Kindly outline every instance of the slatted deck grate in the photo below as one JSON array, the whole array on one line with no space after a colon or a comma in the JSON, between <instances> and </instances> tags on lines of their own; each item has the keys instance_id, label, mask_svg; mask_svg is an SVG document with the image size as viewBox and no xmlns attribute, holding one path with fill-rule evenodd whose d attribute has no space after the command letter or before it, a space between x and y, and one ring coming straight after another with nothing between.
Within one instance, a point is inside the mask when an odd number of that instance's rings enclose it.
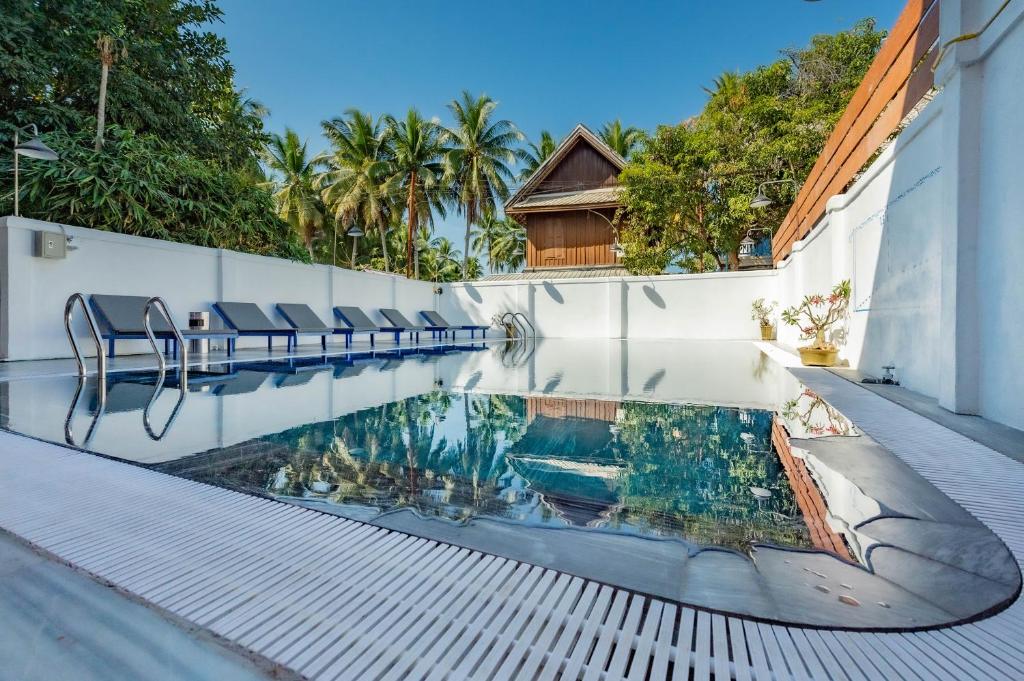
<instances>
[{"instance_id":1,"label":"slatted deck grate","mask_svg":"<svg viewBox=\"0 0 1024 681\"><path fill-rule=\"evenodd\" d=\"M1000 614L977 623L935 631L903 634L874 634L779 627L681 607L547 569L221 489L3 433L0 437L0 473L7 484L0 500L0 526L139 597L309 678L322 679L664 679L820 679L939 678L1018 679L1024 676L1024 609L1019 601ZM1024 466L829 374L814 372L804 382L995 530L1018 556L1023 555Z\"/></svg>"}]
</instances>

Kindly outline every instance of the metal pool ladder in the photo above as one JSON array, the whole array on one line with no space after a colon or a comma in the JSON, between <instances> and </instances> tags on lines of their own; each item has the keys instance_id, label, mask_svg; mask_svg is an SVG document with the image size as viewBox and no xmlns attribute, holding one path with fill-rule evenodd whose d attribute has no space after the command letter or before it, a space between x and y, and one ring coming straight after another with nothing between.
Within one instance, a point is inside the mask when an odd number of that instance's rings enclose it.
<instances>
[{"instance_id":1,"label":"metal pool ladder","mask_svg":"<svg viewBox=\"0 0 1024 681\"><path fill-rule=\"evenodd\" d=\"M514 337L519 338L536 338L536 331L534 326L527 316L521 312L506 312L501 316L500 321L503 326L511 325L514 330Z\"/></svg>"},{"instance_id":2,"label":"metal pool ladder","mask_svg":"<svg viewBox=\"0 0 1024 681\"><path fill-rule=\"evenodd\" d=\"M144 329L147 337L157 358L159 370L159 384L162 386L164 376L166 372L166 360L163 354L159 349L155 335L152 328L150 316L152 309L155 307L165 319L173 334L180 351L179 378L179 387L183 393L187 390L188 372L188 346L179 330L175 325L166 302L160 297L152 297L146 302L143 313Z\"/></svg>"},{"instance_id":3,"label":"metal pool ladder","mask_svg":"<svg viewBox=\"0 0 1024 681\"><path fill-rule=\"evenodd\" d=\"M78 369L78 376L83 377L87 376L87 367L81 351L72 331L73 314L76 302L80 305L88 323L90 333L96 346L97 368L97 374L101 383L105 381L107 368L106 359L100 332L94 317L88 306L82 293L76 292L67 299L64 312L64 324L67 337L72 348Z\"/></svg>"}]
</instances>

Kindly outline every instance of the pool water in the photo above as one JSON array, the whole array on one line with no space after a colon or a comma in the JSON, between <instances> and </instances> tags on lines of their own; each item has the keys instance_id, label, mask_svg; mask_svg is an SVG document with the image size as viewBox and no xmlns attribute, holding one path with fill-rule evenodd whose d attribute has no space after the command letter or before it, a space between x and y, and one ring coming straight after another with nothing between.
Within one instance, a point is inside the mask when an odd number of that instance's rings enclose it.
<instances>
[{"instance_id":1,"label":"pool water","mask_svg":"<svg viewBox=\"0 0 1024 681\"><path fill-rule=\"evenodd\" d=\"M0 381L0 428L182 477L309 508L694 606L785 623L854 628L917 628L969 619L1011 603L1022 583L1016 561L1000 539L898 458L860 431L830 403L750 343L545 339L534 345L477 342L399 353L393 350L207 366L191 373L185 391L173 375L115 373L103 385L69 376ZM111 496L128 491L112 483Z\"/></svg>"},{"instance_id":2,"label":"pool water","mask_svg":"<svg viewBox=\"0 0 1024 681\"><path fill-rule=\"evenodd\" d=\"M163 469L198 481L315 504L323 510L364 517L403 508L456 521L487 517L518 523L681 538L691 542L749 551L753 543L810 548L809 535L771 441L771 412L714 406L601 401L433 390L427 393L271 435L245 445L248 453L241 461L230 453L164 465Z\"/></svg>"}]
</instances>

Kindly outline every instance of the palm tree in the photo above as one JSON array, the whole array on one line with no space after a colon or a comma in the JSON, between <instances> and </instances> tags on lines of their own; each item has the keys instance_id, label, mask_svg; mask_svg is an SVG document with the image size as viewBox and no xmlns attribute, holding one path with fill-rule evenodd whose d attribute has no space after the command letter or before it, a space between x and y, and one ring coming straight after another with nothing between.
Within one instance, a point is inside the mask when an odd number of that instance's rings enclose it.
<instances>
[{"instance_id":1,"label":"palm tree","mask_svg":"<svg viewBox=\"0 0 1024 681\"><path fill-rule=\"evenodd\" d=\"M546 159L550 157L559 145L548 130L541 130L540 146L530 142L527 149L524 153L524 166L520 173L519 178L520 181L526 181Z\"/></svg>"},{"instance_id":2,"label":"palm tree","mask_svg":"<svg viewBox=\"0 0 1024 681\"><path fill-rule=\"evenodd\" d=\"M364 227L377 227L385 270L390 270L387 246L386 228L392 208L388 190L388 181L391 164L391 153L381 121L374 121L372 115L350 108L344 115L322 123L323 132L334 147L328 161L329 167L319 178L324 203L332 210L339 225L345 227L355 221Z\"/></svg>"},{"instance_id":3,"label":"palm tree","mask_svg":"<svg viewBox=\"0 0 1024 681\"><path fill-rule=\"evenodd\" d=\"M621 120L617 119L604 125L600 132L601 139L612 149L622 157L628 159L632 152L644 140L644 132L638 128L631 126L623 128Z\"/></svg>"},{"instance_id":4,"label":"palm tree","mask_svg":"<svg viewBox=\"0 0 1024 681\"><path fill-rule=\"evenodd\" d=\"M510 168L522 154L515 146L524 137L509 120L491 121L497 102L484 94L474 99L466 90L459 99L453 100L448 106L455 120L454 128L445 131L445 139L452 147L445 156L446 177L457 194L459 204L466 217L466 226L463 259L463 276L467 275L469 264L470 234L472 226L488 211L494 212L496 200L509 197L508 184L514 177Z\"/></svg>"},{"instance_id":5,"label":"palm tree","mask_svg":"<svg viewBox=\"0 0 1024 681\"><path fill-rule=\"evenodd\" d=\"M317 170L323 163L323 156L309 157L306 143L301 141L294 130L286 127L284 136L275 134L271 136L264 153L264 160L272 175L270 180L278 216L292 226L300 235L311 258L313 258L313 241L323 227L325 218L324 210L317 187Z\"/></svg>"},{"instance_id":6,"label":"palm tree","mask_svg":"<svg viewBox=\"0 0 1024 681\"><path fill-rule=\"evenodd\" d=\"M492 245L495 260L498 269L505 271L518 271L525 262L526 242L526 231L524 227L510 217L506 217L502 222L502 227Z\"/></svg>"},{"instance_id":7,"label":"palm tree","mask_svg":"<svg viewBox=\"0 0 1024 681\"><path fill-rule=\"evenodd\" d=\"M415 108L410 108L404 121L400 122L390 116L384 117L393 154L391 181L405 190L407 215L406 260L406 276L411 278L414 258L415 232L420 226L432 223L431 207L436 206L443 214L443 204L433 191L442 178L443 168L441 161L445 149L440 139L441 128L437 121L424 119ZM423 211L417 214L421 206Z\"/></svg>"},{"instance_id":8,"label":"palm tree","mask_svg":"<svg viewBox=\"0 0 1024 681\"><path fill-rule=\"evenodd\" d=\"M478 224L478 228L473 231L472 246L474 254L486 251L489 271L494 272L496 268L496 262L494 244L505 229L505 224L503 220L498 218L491 212L486 212Z\"/></svg>"},{"instance_id":9,"label":"palm tree","mask_svg":"<svg viewBox=\"0 0 1024 681\"><path fill-rule=\"evenodd\" d=\"M113 34L100 34L95 43L100 55L101 71L99 90L97 116L97 132L95 142L95 150L99 152L103 144L106 113L106 105L109 70L118 58L127 55L126 38L123 27L119 27Z\"/></svg>"}]
</instances>

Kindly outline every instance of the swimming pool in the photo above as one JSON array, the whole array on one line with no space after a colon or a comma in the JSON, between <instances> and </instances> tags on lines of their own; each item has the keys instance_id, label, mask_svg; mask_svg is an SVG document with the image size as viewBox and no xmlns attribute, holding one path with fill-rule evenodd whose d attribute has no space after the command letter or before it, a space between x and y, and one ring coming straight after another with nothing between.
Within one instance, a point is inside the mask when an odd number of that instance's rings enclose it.
<instances>
[{"instance_id":1,"label":"swimming pool","mask_svg":"<svg viewBox=\"0 0 1024 681\"><path fill-rule=\"evenodd\" d=\"M465 345L416 354L213 365L192 375L186 392L150 373L112 375L104 388L69 377L0 383L4 428L146 466L171 474L549 567L683 603L775 621L856 628L914 628L970 618L1000 607L1019 591L1020 573L1004 545L968 514L855 428L846 418L749 343L545 340L530 348L500 343ZM972 603L955 595L957 589L970 589Z\"/></svg>"}]
</instances>

